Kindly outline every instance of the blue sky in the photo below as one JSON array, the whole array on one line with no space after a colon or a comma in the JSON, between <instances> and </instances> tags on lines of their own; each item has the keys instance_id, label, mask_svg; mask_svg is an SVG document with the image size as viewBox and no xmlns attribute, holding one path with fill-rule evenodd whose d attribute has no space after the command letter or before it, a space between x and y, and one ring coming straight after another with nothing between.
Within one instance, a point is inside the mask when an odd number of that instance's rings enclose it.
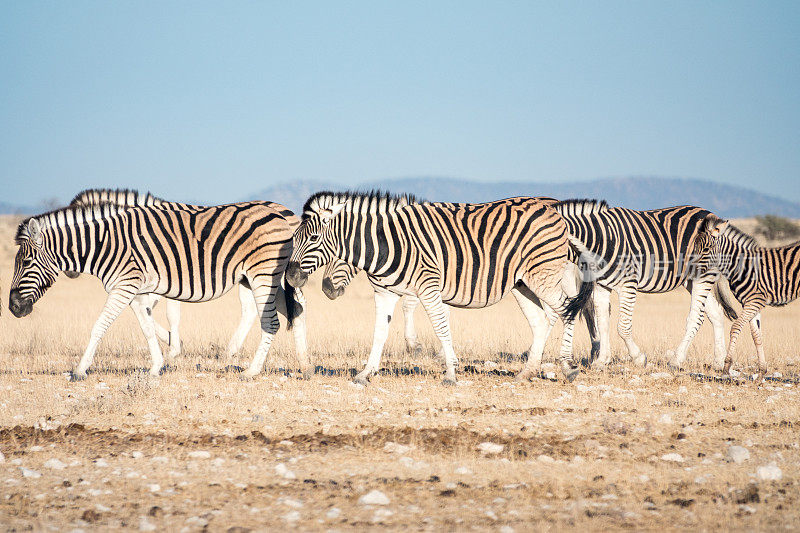
<instances>
[{"instance_id":1,"label":"blue sky","mask_svg":"<svg viewBox=\"0 0 800 533\"><path fill-rule=\"evenodd\" d=\"M559 181L633 175L696 177L745 186L800 202L800 2L218 2L0 2L0 201L31 205L51 196L65 200L89 185L147 189L168 198L218 203L237 200L272 184L301 179L332 180L345 186L368 180L425 175L460 177L484 181Z\"/></svg>"}]
</instances>

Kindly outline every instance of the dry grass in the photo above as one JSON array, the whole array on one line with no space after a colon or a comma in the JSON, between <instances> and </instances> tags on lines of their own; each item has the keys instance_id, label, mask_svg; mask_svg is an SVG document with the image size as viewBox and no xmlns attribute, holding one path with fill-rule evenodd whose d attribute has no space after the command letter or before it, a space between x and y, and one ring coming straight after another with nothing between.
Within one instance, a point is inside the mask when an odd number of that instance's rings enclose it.
<instances>
[{"instance_id":1,"label":"dry grass","mask_svg":"<svg viewBox=\"0 0 800 533\"><path fill-rule=\"evenodd\" d=\"M263 530L292 526L308 529L361 529L382 525L397 529L501 529L700 528L775 529L794 526L800 517L800 454L798 386L780 383L718 383L665 375L666 351L679 342L689 302L686 291L641 298L636 310L635 335L653 363L645 371L620 362L607 372L585 372L571 385L543 380L517 385L505 374L522 368L518 355L529 346L530 332L512 298L486 310L452 312L456 352L473 373L461 373L458 388L440 385L439 364L431 357L436 341L421 310L416 316L426 354L415 358L402 352L401 321L395 319L384 363L387 372L365 389L350 384L346 376L363 365L372 338L372 296L366 281L360 278L340 301L330 302L322 295L316 277L306 292L309 303L309 346L321 371L310 381L295 379L292 337L282 330L273 346L265 375L246 382L219 357L239 317L235 293L208 304L183 305L184 355L157 381L141 373L149 363L146 347L132 313L126 311L105 337L88 380L70 384L63 375L77 362L106 295L96 279L87 276L76 280L60 279L26 319L0 317L0 453L0 522L7 530L138 528L226 531L235 527ZM796 380L800 363L797 326L800 304L764 312L765 345L771 370ZM0 259L5 301L11 274L13 222L0 218ZM699 372L711 361L711 330L706 324L693 344L688 361ZM741 342L736 365L743 370L756 367L750 339ZM756 468L774 463L783 471L781 481L759 481ZM738 465L725 459L729 445L746 446L751 458ZM378 489L390 499L388 505L361 505L359 497ZM249 362L258 336L252 331L239 363ZM482 441L503 445L502 452L488 455L478 450ZM589 340L580 325L575 351L586 354ZM557 338L549 342L545 357L557 354ZM614 336L614 352L621 355L623 344ZM41 477L24 477L25 469L36 471ZM678 453L683 462L664 460Z\"/></svg>"}]
</instances>

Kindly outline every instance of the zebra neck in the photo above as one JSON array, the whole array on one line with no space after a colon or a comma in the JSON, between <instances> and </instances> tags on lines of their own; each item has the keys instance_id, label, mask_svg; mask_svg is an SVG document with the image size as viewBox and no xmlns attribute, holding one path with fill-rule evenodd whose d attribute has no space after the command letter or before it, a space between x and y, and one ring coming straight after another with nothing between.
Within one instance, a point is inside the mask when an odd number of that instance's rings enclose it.
<instances>
[{"instance_id":1,"label":"zebra neck","mask_svg":"<svg viewBox=\"0 0 800 533\"><path fill-rule=\"evenodd\" d=\"M95 221L94 230L90 232L87 225L78 225L59 228L54 229L51 236L54 245L50 247L54 254L56 262L62 271L71 271L100 276L97 271L104 255L111 245L108 224L105 220ZM122 243L117 243L118 247Z\"/></svg>"}]
</instances>

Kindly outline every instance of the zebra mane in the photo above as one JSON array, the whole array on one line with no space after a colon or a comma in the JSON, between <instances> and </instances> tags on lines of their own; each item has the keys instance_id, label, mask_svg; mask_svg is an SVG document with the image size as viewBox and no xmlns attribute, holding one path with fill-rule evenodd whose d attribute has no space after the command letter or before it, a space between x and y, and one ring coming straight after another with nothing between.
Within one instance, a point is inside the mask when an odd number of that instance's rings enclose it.
<instances>
[{"instance_id":1,"label":"zebra mane","mask_svg":"<svg viewBox=\"0 0 800 533\"><path fill-rule=\"evenodd\" d=\"M143 194L136 190L127 188L121 189L92 188L94 189L86 189L78 193L70 202L69 206L83 206L96 205L104 203L108 203L124 207L143 206L153 205L165 201L148 192Z\"/></svg>"},{"instance_id":2,"label":"zebra mane","mask_svg":"<svg viewBox=\"0 0 800 533\"><path fill-rule=\"evenodd\" d=\"M594 214L609 209L608 203L604 200L590 199L570 199L557 202L551 207L558 209L563 209L568 211L573 214L581 214L585 215Z\"/></svg>"},{"instance_id":3,"label":"zebra mane","mask_svg":"<svg viewBox=\"0 0 800 533\"><path fill-rule=\"evenodd\" d=\"M729 224L723 231L721 236L741 248L750 250L761 247L755 238L731 224Z\"/></svg>"},{"instance_id":4,"label":"zebra mane","mask_svg":"<svg viewBox=\"0 0 800 533\"><path fill-rule=\"evenodd\" d=\"M78 225L89 221L106 219L125 210L119 206L108 203L104 203L86 206L69 206L26 218L19 224L15 237L15 243L19 245L31 238L29 223L34 219L38 221L43 232L50 228L60 228Z\"/></svg>"},{"instance_id":5,"label":"zebra mane","mask_svg":"<svg viewBox=\"0 0 800 533\"><path fill-rule=\"evenodd\" d=\"M335 205L345 203L349 211L369 212L374 214L391 212L400 207L411 204L424 203L413 195L409 194L394 194L377 190L373 190L369 192L357 192L353 191L337 192L324 191L316 193L307 200L303 208L303 220L323 209L327 209Z\"/></svg>"}]
</instances>

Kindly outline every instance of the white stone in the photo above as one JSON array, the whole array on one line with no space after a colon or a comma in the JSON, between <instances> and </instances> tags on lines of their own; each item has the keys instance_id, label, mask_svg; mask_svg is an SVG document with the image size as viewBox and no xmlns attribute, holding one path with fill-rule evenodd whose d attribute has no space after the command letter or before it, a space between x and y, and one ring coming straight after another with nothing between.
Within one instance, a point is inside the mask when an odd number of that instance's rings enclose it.
<instances>
[{"instance_id":1,"label":"white stone","mask_svg":"<svg viewBox=\"0 0 800 533\"><path fill-rule=\"evenodd\" d=\"M389 498L382 492L378 490L374 490L358 498L358 503L364 505L388 505L390 502Z\"/></svg>"},{"instance_id":2,"label":"white stone","mask_svg":"<svg viewBox=\"0 0 800 533\"><path fill-rule=\"evenodd\" d=\"M148 487L149 491L152 492L157 492L161 490L161 489L160 485L156 484L149 484Z\"/></svg>"},{"instance_id":3,"label":"white stone","mask_svg":"<svg viewBox=\"0 0 800 533\"><path fill-rule=\"evenodd\" d=\"M140 451L133 451L131 455L133 459L139 459L143 457L145 455Z\"/></svg>"},{"instance_id":4,"label":"white stone","mask_svg":"<svg viewBox=\"0 0 800 533\"><path fill-rule=\"evenodd\" d=\"M455 469L455 473L461 475L471 475L473 472L468 467L462 466Z\"/></svg>"},{"instance_id":5,"label":"white stone","mask_svg":"<svg viewBox=\"0 0 800 533\"><path fill-rule=\"evenodd\" d=\"M477 447L480 452L487 455L500 453L504 450L504 446L505 445L486 441L488 442L481 442Z\"/></svg>"},{"instance_id":6,"label":"white stone","mask_svg":"<svg viewBox=\"0 0 800 533\"><path fill-rule=\"evenodd\" d=\"M288 522L296 522L300 520L301 516L299 512L300 511L294 510L289 512L282 518Z\"/></svg>"},{"instance_id":7,"label":"white stone","mask_svg":"<svg viewBox=\"0 0 800 533\"><path fill-rule=\"evenodd\" d=\"M108 467L108 462L101 458L99 459L97 459L94 463L96 467L100 467L100 468L104 467Z\"/></svg>"},{"instance_id":8,"label":"white stone","mask_svg":"<svg viewBox=\"0 0 800 533\"><path fill-rule=\"evenodd\" d=\"M413 467L415 463L413 459L413 458L407 456L403 456L398 459L399 463L404 466L409 468Z\"/></svg>"},{"instance_id":9,"label":"white stone","mask_svg":"<svg viewBox=\"0 0 800 533\"><path fill-rule=\"evenodd\" d=\"M51 458L43 464L44 468L56 470L62 470L68 466L57 458Z\"/></svg>"},{"instance_id":10,"label":"white stone","mask_svg":"<svg viewBox=\"0 0 800 533\"><path fill-rule=\"evenodd\" d=\"M185 523L189 525L196 526L202 528L208 525L208 520L198 516L193 516L186 519Z\"/></svg>"},{"instance_id":11,"label":"white stone","mask_svg":"<svg viewBox=\"0 0 800 533\"><path fill-rule=\"evenodd\" d=\"M203 450L195 450L197 451L193 451L189 452L188 456L193 459L208 459L211 457L211 453L207 451Z\"/></svg>"},{"instance_id":12,"label":"white stone","mask_svg":"<svg viewBox=\"0 0 800 533\"><path fill-rule=\"evenodd\" d=\"M661 460L669 462L683 462L684 458L679 454L675 453L669 453L661 456Z\"/></svg>"},{"instance_id":13,"label":"white stone","mask_svg":"<svg viewBox=\"0 0 800 533\"><path fill-rule=\"evenodd\" d=\"M157 456L150 459L152 463L153 462L165 464L169 462L169 458L162 456Z\"/></svg>"},{"instance_id":14,"label":"white stone","mask_svg":"<svg viewBox=\"0 0 800 533\"><path fill-rule=\"evenodd\" d=\"M673 420L671 415L667 413L663 413L659 418L658 421L661 424L672 424Z\"/></svg>"},{"instance_id":15,"label":"white stone","mask_svg":"<svg viewBox=\"0 0 800 533\"><path fill-rule=\"evenodd\" d=\"M688 390L686 386L680 386L678 389L678 393L681 394L685 394L689 391Z\"/></svg>"},{"instance_id":16,"label":"white stone","mask_svg":"<svg viewBox=\"0 0 800 533\"><path fill-rule=\"evenodd\" d=\"M143 517L140 518L139 525L139 531L143 531L147 532L151 531L155 531L157 528L155 525L150 522L149 522L147 518L143 516Z\"/></svg>"},{"instance_id":17,"label":"white stone","mask_svg":"<svg viewBox=\"0 0 800 533\"><path fill-rule=\"evenodd\" d=\"M740 464L750 459L750 454L746 447L739 446L733 445L728 448L727 455L728 460L732 461L737 464Z\"/></svg>"},{"instance_id":18,"label":"white stone","mask_svg":"<svg viewBox=\"0 0 800 533\"><path fill-rule=\"evenodd\" d=\"M303 503L302 501L290 498L283 497L278 499L278 503L281 503L287 506L295 509L299 509L303 507Z\"/></svg>"},{"instance_id":19,"label":"white stone","mask_svg":"<svg viewBox=\"0 0 800 533\"><path fill-rule=\"evenodd\" d=\"M285 479L292 480L296 479L295 473L289 469L284 463L280 463L275 466L275 470L277 474Z\"/></svg>"},{"instance_id":20,"label":"white stone","mask_svg":"<svg viewBox=\"0 0 800 533\"><path fill-rule=\"evenodd\" d=\"M338 508L334 507L334 508L329 509L326 514L326 518L330 520L334 520L339 518L341 515L341 510Z\"/></svg>"},{"instance_id":21,"label":"white stone","mask_svg":"<svg viewBox=\"0 0 800 533\"><path fill-rule=\"evenodd\" d=\"M3 453L1 451L0 454L0 463L4 463L5 461L5 457Z\"/></svg>"},{"instance_id":22,"label":"white stone","mask_svg":"<svg viewBox=\"0 0 800 533\"><path fill-rule=\"evenodd\" d=\"M651 373L650 376L653 379L672 379L675 377L671 374L666 372L654 372L656 373Z\"/></svg>"},{"instance_id":23,"label":"white stone","mask_svg":"<svg viewBox=\"0 0 800 533\"><path fill-rule=\"evenodd\" d=\"M37 471L23 467L20 467L21 472L23 476L23 477L28 478L36 479L41 477L41 473Z\"/></svg>"},{"instance_id":24,"label":"white stone","mask_svg":"<svg viewBox=\"0 0 800 533\"><path fill-rule=\"evenodd\" d=\"M543 454L537 457L537 461L547 464L552 464L556 461L551 457Z\"/></svg>"},{"instance_id":25,"label":"white stone","mask_svg":"<svg viewBox=\"0 0 800 533\"><path fill-rule=\"evenodd\" d=\"M389 453L395 453L401 455L408 453L413 447L393 442L387 442L384 447L382 451Z\"/></svg>"},{"instance_id":26,"label":"white stone","mask_svg":"<svg viewBox=\"0 0 800 533\"><path fill-rule=\"evenodd\" d=\"M764 481L778 481L782 479L782 471L778 466L774 464L769 465L761 466L757 468L756 474L759 480Z\"/></svg>"}]
</instances>

